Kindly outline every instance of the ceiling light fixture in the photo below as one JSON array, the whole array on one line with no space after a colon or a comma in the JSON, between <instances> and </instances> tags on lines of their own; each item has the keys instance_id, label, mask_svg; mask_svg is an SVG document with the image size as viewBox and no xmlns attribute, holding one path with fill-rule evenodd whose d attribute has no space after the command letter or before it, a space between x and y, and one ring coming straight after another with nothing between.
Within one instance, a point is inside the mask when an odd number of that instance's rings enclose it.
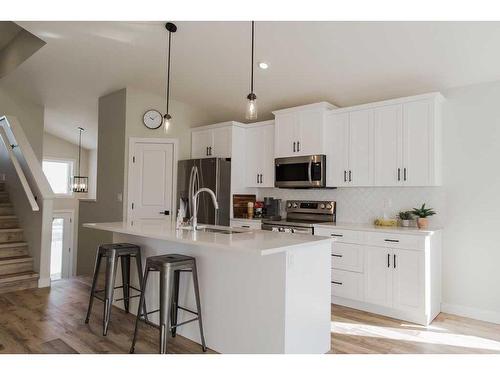
<instances>
[{"instance_id":1,"label":"ceiling light fixture","mask_svg":"<svg viewBox=\"0 0 500 375\"><path fill-rule=\"evenodd\" d=\"M259 65L260 68L264 70L268 69L269 65L265 62L260 62Z\"/></svg>"},{"instance_id":2,"label":"ceiling light fixture","mask_svg":"<svg viewBox=\"0 0 500 375\"><path fill-rule=\"evenodd\" d=\"M88 191L88 177L86 176L81 176L80 173L81 152L81 148L82 148L81 144L82 132L85 130L81 127L78 127L79 133L79 143L78 160L77 175L73 176L72 190L73 192L82 193L87 193Z\"/></svg>"},{"instance_id":3,"label":"ceiling light fixture","mask_svg":"<svg viewBox=\"0 0 500 375\"><path fill-rule=\"evenodd\" d=\"M168 46L167 67L167 71L166 94L166 113L164 116L164 133L168 133L172 118L169 112L169 105L170 83L170 76L171 54L171 37L173 32L174 34L177 30L177 26L174 24L169 22L164 25L168 32Z\"/></svg>"},{"instance_id":4,"label":"ceiling light fixture","mask_svg":"<svg viewBox=\"0 0 500 375\"><path fill-rule=\"evenodd\" d=\"M245 116L247 120L257 120L257 104L256 100L257 98L254 92L254 20L251 23L251 39L252 37L251 46L251 91L247 97L248 102L247 103L246 116Z\"/></svg>"}]
</instances>

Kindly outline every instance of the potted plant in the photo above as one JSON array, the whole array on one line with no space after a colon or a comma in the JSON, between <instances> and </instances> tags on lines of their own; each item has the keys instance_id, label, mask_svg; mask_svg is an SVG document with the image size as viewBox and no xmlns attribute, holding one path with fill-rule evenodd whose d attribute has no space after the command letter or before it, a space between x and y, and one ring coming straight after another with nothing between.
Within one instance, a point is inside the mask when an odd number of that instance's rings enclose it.
<instances>
[{"instance_id":1,"label":"potted plant","mask_svg":"<svg viewBox=\"0 0 500 375\"><path fill-rule=\"evenodd\" d=\"M399 217L401 222L401 226L404 227L410 227L411 225L411 221L413 220L413 216L412 211L403 211L399 212Z\"/></svg>"},{"instance_id":2,"label":"potted plant","mask_svg":"<svg viewBox=\"0 0 500 375\"><path fill-rule=\"evenodd\" d=\"M431 208L426 208L424 203L421 208L414 208L412 212L416 217L417 215L417 225L419 229L423 229L428 227L428 217L436 214L436 212Z\"/></svg>"}]
</instances>

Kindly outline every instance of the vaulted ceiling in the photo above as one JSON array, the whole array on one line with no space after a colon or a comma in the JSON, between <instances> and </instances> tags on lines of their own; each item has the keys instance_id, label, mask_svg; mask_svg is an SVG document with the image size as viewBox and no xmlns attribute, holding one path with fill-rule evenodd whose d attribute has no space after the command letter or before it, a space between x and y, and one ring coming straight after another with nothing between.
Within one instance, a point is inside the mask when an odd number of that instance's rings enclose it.
<instances>
[{"instance_id":1,"label":"vaulted ceiling","mask_svg":"<svg viewBox=\"0 0 500 375\"><path fill-rule=\"evenodd\" d=\"M269 119L274 109L320 101L327 101L343 106L490 81L500 80L500 22L256 22L256 62L265 61L270 65L268 70L256 69L256 92L259 104L259 119ZM48 131L72 141L76 141L76 126L84 126L90 130L85 146L94 147L96 143L97 113L97 100L99 96L129 85L163 95L165 84L166 30L161 22L18 22L21 26L46 41L47 45L11 74L0 81L1 85L14 90L46 106L46 126ZM171 97L205 110L207 122L244 119L245 98L249 91L250 47L250 22L177 22L178 32L173 36Z\"/></svg>"}]
</instances>

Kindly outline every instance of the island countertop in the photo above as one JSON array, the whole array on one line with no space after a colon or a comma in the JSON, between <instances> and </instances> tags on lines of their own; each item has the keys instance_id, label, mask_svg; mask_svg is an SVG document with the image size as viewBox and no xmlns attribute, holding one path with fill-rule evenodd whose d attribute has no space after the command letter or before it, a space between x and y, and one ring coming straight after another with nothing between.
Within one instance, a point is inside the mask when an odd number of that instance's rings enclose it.
<instances>
[{"instance_id":1,"label":"island countertop","mask_svg":"<svg viewBox=\"0 0 500 375\"><path fill-rule=\"evenodd\" d=\"M84 227L94 229L118 233L134 235L143 237L197 245L242 252L253 252L263 256L277 253L293 249L301 248L305 245L318 245L322 243L331 243L332 239L324 237L301 234L293 234L259 230L245 230L238 228L239 233L234 233L230 234L196 231L184 229L176 229L176 225L169 220L161 219L141 219L131 221L100 223L89 223L83 224ZM213 228L228 229L228 227L224 227L209 225L205 227Z\"/></svg>"}]
</instances>

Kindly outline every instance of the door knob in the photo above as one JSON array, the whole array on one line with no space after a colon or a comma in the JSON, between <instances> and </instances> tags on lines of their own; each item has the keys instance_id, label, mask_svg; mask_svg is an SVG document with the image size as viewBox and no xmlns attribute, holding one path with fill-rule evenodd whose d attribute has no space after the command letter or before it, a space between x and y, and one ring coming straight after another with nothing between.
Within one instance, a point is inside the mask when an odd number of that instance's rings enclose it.
<instances>
[{"instance_id":1,"label":"door knob","mask_svg":"<svg viewBox=\"0 0 500 375\"><path fill-rule=\"evenodd\" d=\"M160 211L159 214L160 214L168 216L170 214L169 211L170 210L163 210L165 211Z\"/></svg>"}]
</instances>

